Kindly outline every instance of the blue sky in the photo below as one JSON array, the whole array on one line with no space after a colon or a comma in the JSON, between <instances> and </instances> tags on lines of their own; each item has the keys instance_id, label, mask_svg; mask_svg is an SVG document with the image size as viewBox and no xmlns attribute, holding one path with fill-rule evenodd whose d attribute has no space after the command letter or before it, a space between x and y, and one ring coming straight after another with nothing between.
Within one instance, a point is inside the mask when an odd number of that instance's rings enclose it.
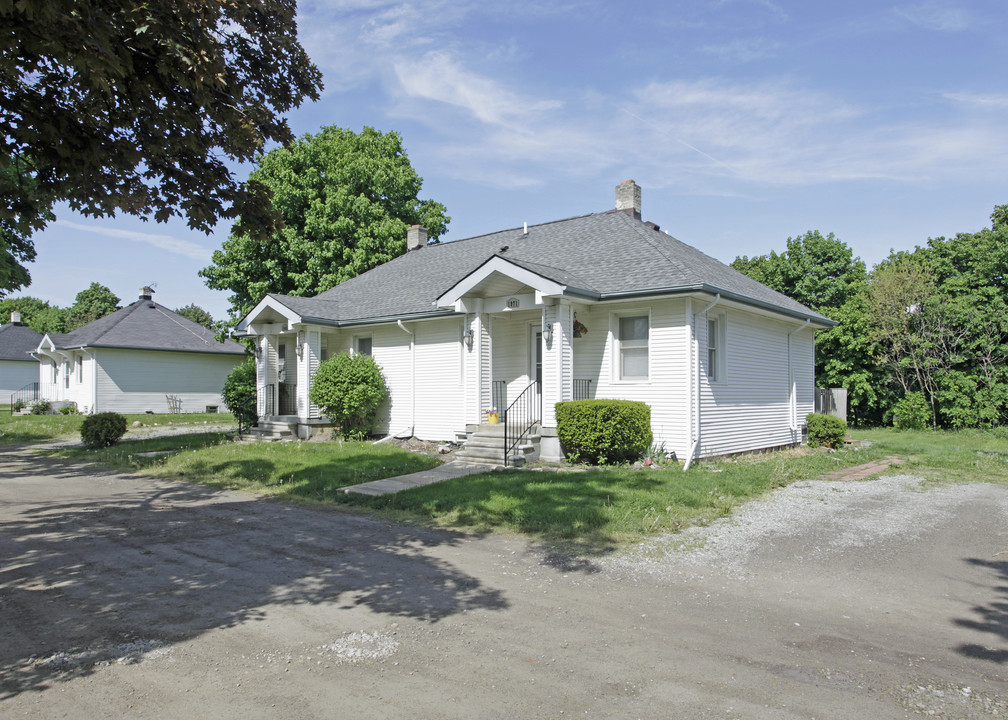
<instances>
[{"instance_id":1,"label":"blue sky","mask_svg":"<svg viewBox=\"0 0 1008 720\"><path fill-rule=\"evenodd\" d=\"M630 177L643 187L643 217L722 261L784 249L787 238L812 229L835 233L871 266L894 249L908 249L935 237L987 227L994 204L1008 204L1008 44L1002 39L1008 11L1002 0L896 2L753 0L605 2L450 1L300 0L300 39L325 76L324 97L288 116L296 135L328 125L398 131L424 184L421 196L443 202L452 218L445 241L612 208L614 186ZM189 231L180 220L161 225L128 217L90 219L57 207L57 222L38 235L32 285L22 292L66 306L91 280L103 283L128 302L142 284L157 283L156 299L173 308L195 301L219 319L227 313L226 293L208 290L196 274L229 233L225 224L210 236Z\"/></svg>"}]
</instances>

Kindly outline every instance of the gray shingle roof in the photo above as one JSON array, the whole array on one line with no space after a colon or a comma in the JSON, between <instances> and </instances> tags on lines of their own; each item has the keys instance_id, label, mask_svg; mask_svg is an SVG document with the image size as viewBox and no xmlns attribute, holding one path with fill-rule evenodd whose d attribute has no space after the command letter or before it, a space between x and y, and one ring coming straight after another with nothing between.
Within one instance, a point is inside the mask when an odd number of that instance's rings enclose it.
<instances>
[{"instance_id":1,"label":"gray shingle roof","mask_svg":"<svg viewBox=\"0 0 1008 720\"><path fill-rule=\"evenodd\" d=\"M159 304L147 299L140 299L125 307L69 333L47 335L57 349L67 349L85 346L242 355L246 353L245 348L231 339L219 344L215 339L213 332Z\"/></svg>"},{"instance_id":2,"label":"gray shingle roof","mask_svg":"<svg viewBox=\"0 0 1008 720\"><path fill-rule=\"evenodd\" d=\"M43 336L26 326L9 323L0 326L0 360L7 360L36 362L36 360L28 354L36 350Z\"/></svg>"},{"instance_id":3,"label":"gray shingle roof","mask_svg":"<svg viewBox=\"0 0 1008 720\"><path fill-rule=\"evenodd\" d=\"M784 312L795 317L834 324L823 316L688 245L621 211L607 211L528 227L527 235L520 228L419 248L345 282L311 299L277 295L271 296L304 317L344 322L357 322L402 316L438 313L433 301L496 254L550 280L584 291L600 300L627 296L696 291L719 292L731 299Z\"/></svg>"}]
</instances>

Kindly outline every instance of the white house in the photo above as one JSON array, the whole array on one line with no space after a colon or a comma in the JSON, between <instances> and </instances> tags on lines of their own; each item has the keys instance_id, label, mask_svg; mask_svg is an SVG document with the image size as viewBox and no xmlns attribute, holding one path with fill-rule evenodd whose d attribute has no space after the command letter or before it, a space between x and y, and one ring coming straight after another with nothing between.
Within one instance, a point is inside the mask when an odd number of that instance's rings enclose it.
<instances>
[{"instance_id":1,"label":"white house","mask_svg":"<svg viewBox=\"0 0 1008 720\"><path fill-rule=\"evenodd\" d=\"M646 401L651 407L654 438L682 458L718 455L800 443L805 415L814 409L814 330L834 325L831 320L774 291L641 220L640 188L631 180L616 187L616 209L442 244L427 245L423 227L409 229L408 253L312 298L268 294L237 326L237 332L256 337L260 415L287 421L304 437L323 420L307 395L316 367L330 354L348 350L372 355L385 372L391 399L381 420L381 431L432 440L474 435L487 420L486 411L510 407L509 435L528 431L510 427L518 413L540 438L543 459L561 458L554 415L555 402L583 398L619 398Z\"/></svg>"},{"instance_id":2,"label":"white house","mask_svg":"<svg viewBox=\"0 0 1008 720\"><path fill-rule=\"evenodd\" d=\"M26 401L34 400L35 384L38 380L38 362L31 354L36 348L42 336L38 333L22 324L20 312L13 311L10 323L0 325L0 403L14 402L14 395L23 396Z\"/></svg>"},{"instance_id":3,"label":"white house","mask_svg":"<svg viewBox=\"0 0 1008 720\"><path fill-rule=\"evenodd\" d=\"M45 335L37 345L36 375L40 383L40 396L51 401L71 401L83 412L113 411L127 413L170 412L168 395L181 401L181 412L203 412L210 408L222 408L221 392L227 376L247 356L246 349L232 340L217 342L213 332L153 301L151 288L144 287L136 302L69 333Z\"/></svg>"}]
</instances>

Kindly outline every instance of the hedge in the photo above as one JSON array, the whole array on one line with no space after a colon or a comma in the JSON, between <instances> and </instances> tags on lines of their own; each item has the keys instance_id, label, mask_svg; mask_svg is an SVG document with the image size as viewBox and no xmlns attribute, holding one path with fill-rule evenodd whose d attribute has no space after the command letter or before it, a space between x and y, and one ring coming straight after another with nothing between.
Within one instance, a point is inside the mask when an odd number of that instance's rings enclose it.
<instances>
[{"instance_id":1,"label":"hedge","mask_svg":"<svg viewBox=\"0 0 1008 720\"><path fill-rule=\"evenodd\" d=\"M555 407L558 437L563 451L569 460L600 464L611 464L636 460L649 449L653 439L651 424L651 409L646 403L626 400L591 399L557 403Z\"/></svg>"},{"instance_id":2,"label":"hedge","mask_svg":"<svg viewBox=\"0 0 1008 720\"><path fill-rule=\"evenodd\" d=\"M831 415L813 413L806 416L806 420L808 428L808 446L814 447L826 446L834 449L842 446L847 432L847 425L845 421Z\"/></svg>"}]
</instances>

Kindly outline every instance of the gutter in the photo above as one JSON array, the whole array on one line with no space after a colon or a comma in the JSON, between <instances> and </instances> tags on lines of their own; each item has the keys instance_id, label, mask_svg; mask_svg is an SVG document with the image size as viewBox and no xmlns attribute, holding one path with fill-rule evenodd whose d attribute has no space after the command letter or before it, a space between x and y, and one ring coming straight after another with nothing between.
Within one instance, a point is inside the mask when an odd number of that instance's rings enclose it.
<instances>
[{"instance_id":1,"label":"gutter","mask_svg":"<svg viewBox=\"0 0 1008 720\"><path fill-rule=\"evenodd\" d=\"M721 294L716 294L714 300L700 312L693 315L693 349L696 370L695 379L695 392L694 396L696 425L694 438L690 448L682 471L687 472L692 463L698 448L701 438L701 378L699 348L696 338L696 318L707 313L721 301Z\"/></svg>"},{"instance_id":2,"label":"gutter","mask_svg":"<svg viewBox=\"0 0 1008 720\"><path fill-rule=\"evenodd\" d=\"M401 319L396 321L397 324L400 329L410 335L411 382L411 417L410 434L412 437L415 433L415 399L416 395L415 368L415 332L406 328Z\"/></svg>"}]
</instances>

